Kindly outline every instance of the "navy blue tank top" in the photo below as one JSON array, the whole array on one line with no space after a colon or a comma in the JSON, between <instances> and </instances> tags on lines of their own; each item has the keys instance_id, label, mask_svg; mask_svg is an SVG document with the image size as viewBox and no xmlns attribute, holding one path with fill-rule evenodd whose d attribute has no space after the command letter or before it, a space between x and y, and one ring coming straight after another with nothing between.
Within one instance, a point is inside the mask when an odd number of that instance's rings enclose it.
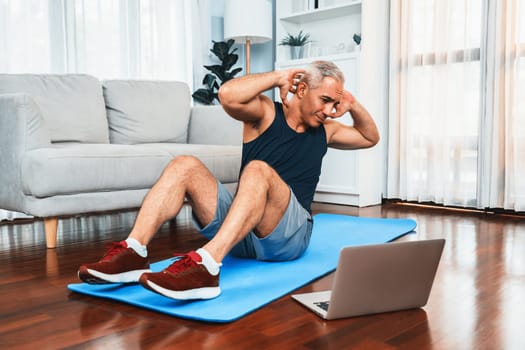
<instances>
[{"instance_id":1,"label":"navy blue tank top","mask_svg":"<svg viewBox=\"0 0 525 350\"><path fill-rule=\"evenodd\" d=\"M270 165L290 187L298 200L304 208L310 212L310 207L321 171L322 159L327 150L326 132L323 125L317 128L309 128L304 132L298 133L287 124L283 111L282 104L274 101L276 115L270 127L254 140L243 144L241 171L251 160L261 160Z\"/></svg>"}]
</instances>

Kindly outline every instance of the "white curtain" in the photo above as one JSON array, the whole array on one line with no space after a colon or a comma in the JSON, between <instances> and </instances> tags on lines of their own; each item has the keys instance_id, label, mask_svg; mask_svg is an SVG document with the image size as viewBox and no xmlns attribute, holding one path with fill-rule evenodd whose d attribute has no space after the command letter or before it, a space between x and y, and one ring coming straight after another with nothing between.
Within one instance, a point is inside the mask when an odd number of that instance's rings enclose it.
<instances>
[{"instance_id":1,"label":"white curtain","mask_svg":"<svg viewBox=\"0 0 525 350\"><path fill-rule=\"evenodd\" d=\"M482 123L483 139L490 142L480 144L480 150L483 156L480 168L481 179L479 191L481 195L479 200L480 206L493 207L501 207L518 211L525 211L525 0L490 1L487 8L486 69L487 73L486 82L486 112L483 116Z\"/></svg>"},{"instance_id":2,"label":"white curtain","mask_svg":"<svg viewBox=\"0 0 525 350\"><path fill-rule=\"evenodd\" d=\"M483 208L487 207L524 210L524 132L523 83L524 79L523 28L524 15L523 10L525 0L511 0L494 2L486 0L399 0L391 2L391 41L388 174L387 179L387 197L422 202L429 201L446 205Z\"/></svg>"},{"instance_id":3,"label":"white curtain","mask_svg":"<svg viewBox=\"0 0 525 350\"><path fill-rule=\"evenodd\" d=\"M192 9L193 45L193 74L194 90L201 87L203 79L207 71L202 67L206 64L210 64L209 50L211 47L211 18L210 1L218 1L216 0L192 0Z\"/></svg>"},{"instance_id":4,"label":"white curtain","mask_svg":"<svg viewBox=\"0 0 525 350\"><path fill-rule=\"evenodd\" d=\"M192 38L197 27L192 25L192 19L199 20L208 14L200 10L193 13L194 3L189 0L0 0L0 72L15 73L87 73L102 79L122 78L175 80L184 81L193 86L193 61Z\"/></svg>"}]
</instances>

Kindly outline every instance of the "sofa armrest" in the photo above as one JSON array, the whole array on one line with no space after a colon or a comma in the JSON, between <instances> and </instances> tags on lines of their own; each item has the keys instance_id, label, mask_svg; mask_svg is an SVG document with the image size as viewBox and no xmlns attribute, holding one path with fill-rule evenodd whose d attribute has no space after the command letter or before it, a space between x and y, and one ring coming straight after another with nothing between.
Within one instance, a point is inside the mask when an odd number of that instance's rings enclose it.
<instances>
[{"instance_id":1,"label":"sofa armrest","mask_svg":"<svg viewBox=\"0 0 525 350\"><path fill-rule=\"evenodd\" d=\"M242 123L229 116L219 104L212 106L195 106L192 108L189 125L188 143L193 144L233 145L242 145Z\"/></svg>"},{"instance_id":2,"label":"sofa armrest","mask_svg":"<svg viewBox=\"0 0 525 350\"><path fill-rule=\"evenodd\" d=\"M0 94L0 185L0 208L18 211L22 211L22 187L20 181L21 175L20 173L22 158L25 152L34 149L48 146L51 144L49 131L44 121L39 107L29 95L24 93L16 93L12 94Z\"/></svg>"}]
</instances>

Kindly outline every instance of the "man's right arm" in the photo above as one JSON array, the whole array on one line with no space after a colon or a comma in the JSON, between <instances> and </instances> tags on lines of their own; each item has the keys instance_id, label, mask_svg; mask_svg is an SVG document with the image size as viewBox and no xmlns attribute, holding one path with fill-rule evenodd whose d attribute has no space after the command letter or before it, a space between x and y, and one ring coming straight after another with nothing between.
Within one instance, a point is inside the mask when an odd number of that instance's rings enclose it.
<instances>
[{"instance_id":1,"label":"man's right arm","mask_svg":"<svg viewBox=\"0 0 525 350\"><path fill-rule=\"evenodd\" d=\"M273 104L271 100L262 93L277 86L280 90L280 94L284 104L286 104L286 95L289 91L293 91L294 78L296 74L302 72L302 70L293 69L284 71L276 71L249 75L230 80L222 85L219 90L219 99L225 111L235 119L246 122L255 122L264 118L269 115L273 117Z\"/></svg>"}]
</instances>

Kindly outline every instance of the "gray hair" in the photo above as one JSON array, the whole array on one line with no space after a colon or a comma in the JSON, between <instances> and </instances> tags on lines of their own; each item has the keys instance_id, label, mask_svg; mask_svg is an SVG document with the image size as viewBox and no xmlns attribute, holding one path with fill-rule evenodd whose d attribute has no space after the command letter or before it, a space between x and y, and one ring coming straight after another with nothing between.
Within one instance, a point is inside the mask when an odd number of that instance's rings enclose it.
<instances>
[{"instance_id":1,"label":"gray hair","mask_svg":"<svg viewBox=\"0 0 525 350\"><path fill-rule=\"evenodd\" d=\"M333 63L328 61L323 61L319 60L311 63L306 67L306 71L302 77L302 81L309 85L312 88L316 88L321 82L325 77L330 77L344 84L344 75L340 69Z\"/></svg>"}]
</instances>

